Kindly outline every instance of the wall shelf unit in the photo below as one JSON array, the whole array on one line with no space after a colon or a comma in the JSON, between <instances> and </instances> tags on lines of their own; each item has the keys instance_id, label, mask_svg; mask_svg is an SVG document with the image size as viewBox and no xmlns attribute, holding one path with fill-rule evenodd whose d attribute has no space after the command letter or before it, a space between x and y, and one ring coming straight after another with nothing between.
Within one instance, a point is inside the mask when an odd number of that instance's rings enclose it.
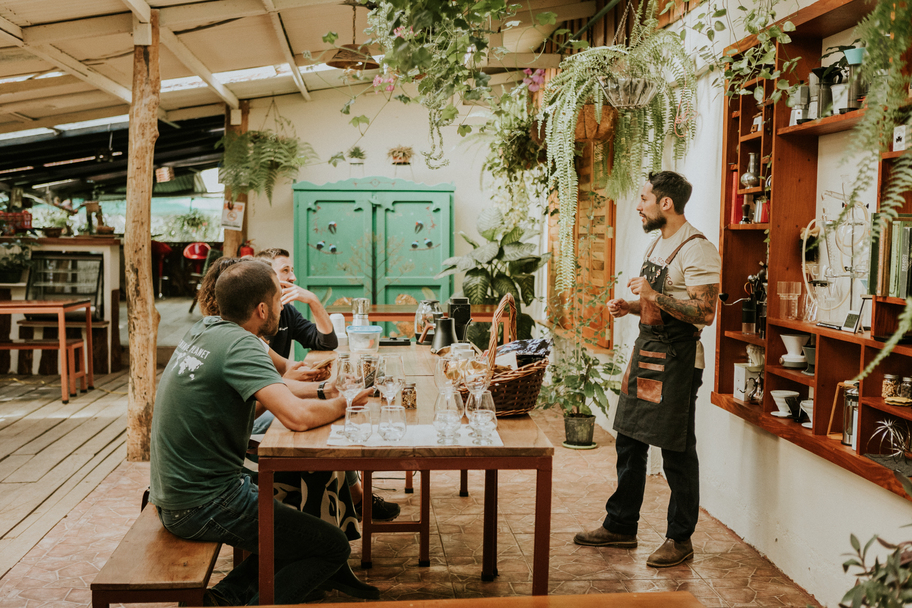
<instances>
[{"instance_id":1,"label":"wall shelf unit","mask_svg":"<svg viewBox=\"0 0 912 608\"><path fill-rule=\"evenodd\" d=\"M723 167L720 233L720 251L723 260L720 291L741 297L746 278L759 270L761 262L768 264L768 317L765 337L743 335L740 306L719 306L717 318L717 366L711 403L738 417L901 496L908 498L891 470L866 457L866 453L884 453L878 440L870 441L878 424L889 419L912 422L912 408L889 406L880 396L884 374L912 375L912 345L900 345L861 383L856 449L841 444L843 396L837 385L858 375L881 351L884 337L891 335L905 306L905 299L878 297L872 301L872 330L855 334L779 317L778 281L802 281L800 230L816 216L818 153L818 137L850 130L864 117L864 109L789 126L790 110L784 101L775 105L757 102L751 94L729 98L723 126ZM854 27L872 8L864 0L821 0L787 17L796 27L789 44L778 48L783 57L801 56L791 81L807 80L810 69L819 65L824 39ZM765 347L764 398L758 405L734 399L734 363L747 361L745 346L751 343ZM781 389L795 390L806 400L812 389L815 403L810 430L790 419L772 416L777 409L769 391ZM781 336L788 334L813 335L816 358L813 377L779 365L780 357L787 353ZM730 224L730 219L741 216L736 195L764 192L770 197L770 222L763 224ZM739 189L731 172L744 173L751 153L759 155L761 180L773 174L772 188ZM881 155L878 184L878 202L893 162L903 153L889 152ZM739 54L756 44L756 38L748 37L727 50ZM773 92L773 82L757 80L753 86L763 86L767 97ZM902 213L912 213L912 193L907 193ZM751 133L755 115L763 114L763 127ZM830 414L835 403L836 410L830 426Z\"/></svg>"}]
</instances>

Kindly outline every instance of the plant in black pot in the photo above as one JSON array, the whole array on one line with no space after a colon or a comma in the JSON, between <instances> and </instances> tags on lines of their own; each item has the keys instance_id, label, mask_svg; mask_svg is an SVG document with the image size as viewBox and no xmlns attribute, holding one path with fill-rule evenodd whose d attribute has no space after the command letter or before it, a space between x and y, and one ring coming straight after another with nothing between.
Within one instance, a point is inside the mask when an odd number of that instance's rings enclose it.
<instances>
[{"instance_id":1,"label":"plant in black pot","mask_svg":"<svg viewBox=\"0 0 912 608\"><path fill-rule=\"evenodd\" d=\"M27 243L21 240L17 239L12 241L0 243L0 283L19 283L23 273L31 264L31 250Z\"/></svg>"}]
</instances>

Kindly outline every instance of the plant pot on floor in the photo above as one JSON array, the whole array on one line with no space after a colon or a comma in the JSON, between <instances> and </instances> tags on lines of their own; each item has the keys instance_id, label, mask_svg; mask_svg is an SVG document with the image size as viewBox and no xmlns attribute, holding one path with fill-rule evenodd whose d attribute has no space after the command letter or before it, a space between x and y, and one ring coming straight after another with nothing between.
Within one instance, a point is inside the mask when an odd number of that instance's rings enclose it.
<instances>
[{"instance_id":1,"label":"plant pot on floor","mask_svg":"<svg viewBox=\"0 0 912 608\"><path fill-rule=\"evenodd\" d=\"M564 417L565 427L565 433L566 441L562 444L566 447L573 449L587 449L594 448L596 444L593 441L595 415L572 414Z\"/></svg>"}]
</instances>

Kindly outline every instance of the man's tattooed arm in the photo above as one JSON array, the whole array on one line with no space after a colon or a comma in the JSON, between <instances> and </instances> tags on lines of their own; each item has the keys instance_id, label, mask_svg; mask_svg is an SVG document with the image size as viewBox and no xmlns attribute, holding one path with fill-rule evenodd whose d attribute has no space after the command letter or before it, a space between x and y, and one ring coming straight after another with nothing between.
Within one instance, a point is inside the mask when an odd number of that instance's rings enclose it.
<instances>
[{"instance_id":1,"label":"man's tattooed arm","mask_svg":"<svg viewBox=\"0 0 912 608\"><path fill-rule=\"evenodd\" d=\"M679 300L663 294L658 294L655 301L657 306L677 319L689 323L703 325L711 325L715 316L716 304L719 292L719 284L711 284L690 287L686 290L691 299L686 300Z\"/></svg>"}]
</instances>

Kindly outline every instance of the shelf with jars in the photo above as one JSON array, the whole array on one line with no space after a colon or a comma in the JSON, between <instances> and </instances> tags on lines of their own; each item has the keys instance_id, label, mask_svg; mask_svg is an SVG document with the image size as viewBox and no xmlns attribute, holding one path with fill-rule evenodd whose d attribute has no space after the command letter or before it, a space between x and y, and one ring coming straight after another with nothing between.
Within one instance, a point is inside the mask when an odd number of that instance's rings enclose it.
<instances>
[{"instance_id":1,"label":"shelf with jars","mask_svg":"<svg viewBox=\"0 0 912 608\"><path fill-rule=\"evenodd\" d=\"M871 306L872 329L855 333L803 321L800 306L796 315L787 285L804 285L805 273L802 263L801 232L817 215L818 137L854 128L865 112L861 109L790 126L792 110L784 103L759 103L750 95L728 97L723 123L723 178L721 204L720 251L723 260L720 291L731 296L717 311L717 368L711 402L748 422L906 498L905 492L890 470L865 455L883 453L888 449L876 437L885 420L912 424L912 408L888 404L882 395L884 375L912 376L912 345L901 345L854 389L846 390L845 382L855 377L878 355L884 343L880 339L893 334L906 303L903 298L875 297L864 306ZM811 66L820 64L824 39L851 28L872 9L862 0L824 0L805 8L786 18L797 27L788 45L779 45L779 53L803 58L790 78L807 82ZM747 348L765 348L761 399L756 403L735 398L744 388L736 385L736 365L749 362ZM784 414L771 395L771 391L793 391L800 401L813 400L811 414ZM881 156L881 185L899 153L886 153ZM898 212L912 214L912 192ZM763 284L752 283L761 268L768 268ZM776 83L757 80L769 96ZM752 44L749 39L734 46L741 53ZM844 412L847 401L852 401L851 415Z\"/></svg>"}]
</instances>

